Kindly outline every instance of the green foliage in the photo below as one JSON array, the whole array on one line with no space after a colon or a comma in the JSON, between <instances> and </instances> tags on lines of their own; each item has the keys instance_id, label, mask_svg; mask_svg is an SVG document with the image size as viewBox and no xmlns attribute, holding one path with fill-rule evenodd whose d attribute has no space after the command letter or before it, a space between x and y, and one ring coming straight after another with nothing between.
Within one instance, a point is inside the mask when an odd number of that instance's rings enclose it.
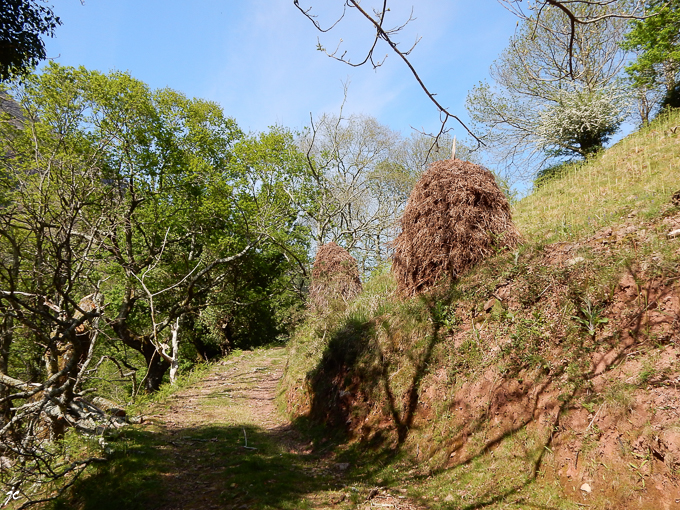
<instances>
[{"instance_id":1,"label":"green foliage","mask_svg":"<svg viewBox=\"0 0 680 510\"><path fill-rule=\"evenodd\" d=\"M634 87L664 88L665 94L662 100L661 106L680 107L680 91L678 87L678 74L680 70L680 3L676 0L649 0L647 4L646 19L631 21L632 28L626 36L622 48L636 52L637 58L625 68Z\"/></svg>"},{"instance_id":2,"label":"green foliage","mask_svg":"<svg viewBox=\"0 0 680 510\"><path fill-rule=\"evenodd\" d=\"M284 339L292 329L303 306L309 230L300 224L298 205L315 198L303 156L295 147L292 134L281 127L246 137L215 103L187 97L171 89L153 90L124 72L102 73L50 64L39 75L31 75L8 89L19 106L0 122L0 194L4 202L0 212L0 373L17 381L0 389L1 441L20 441L12 460L27 468L6 484L31 486L37 479L47 491L62 475L46 438L58 440L65 435L65 425L83 419L78 408L79 397L95 394L125 405L141 391L158 392L170 373L171 380L199 360L220 356L234 348L247 348Z\"/></svg>"},{"instance_id":3,"label":"green foliage","mask_svg":"<svg viewBox=\"0 0 680 510\"><path fill-rule=\"evenodd\" d=\"M585 298L582 303L579 309L579 315L572 317L590 336L594 338L599 327L604 324L608 323L608 319L602 316L602 308L594 304L589 298Z\"/></svg>"},{"instance_id":4,"label":"green foliage","mask_svg":"<svg viewBox=\"0 0 680 510\"><path fill-rule=\"evenodd\" d=\"M0 372L11 383L0 388L0 425L3 429L2 441L20 441L14 456L21 463L25 452L50 466L55 460L44 440L64 437L66 425L83 420L78 398L95 392L125 404L141 390L158 391L169 368L171 379L199 359L222 355L235 347L246 348L283 339L291 331L304 304L309 231L299 223L299 204L314 198L304 158L295 147L292 134L278 127L260 135L245 136L215 103L189 98L171 89L153 90L124 72L103 73L50 64L39 74L29 76L7 89L19 105L4 110L0 131L0 195L4 204L0 211ZM32 463L15 483L49 482Z\"/></svg>"},{"instance_id":5,"label":"green foliage","mask_svg":"<svg viewBox=\"0 0 680 510\"><path fill-rule=\"evenodd\" d=\"M501 348L505 357L506 368L511 375L517 375L524 369L545 368L549 366L543 353L548 349L550 337L547 332L547 325L545 317L538 311L534 311L529 318L518 317L513 320L513 330L510 334L511 342Z\"/></svg>"},{"instance_id":6,"label":"green foliage","mask_svg":"<svg viewBox=\"0 0 680 510\"><path fill-rule=\"evenodd\" d=\"M42 37L53 37L56 27L61 25L61 20L54 13L44 0L3 0L0 12L0 82L25 75L46 58L45 47Z\"/></svg>"},{"instance_id":7,"label":"green foliage","mask_svg":"<svg viewBox=\"0 0 680 510\"><path fill-rule=\"evenodd\" d=\"M455 306L448 305L445 301L437 301L434 306L432 312L433 320L442 326L446 331L453 331L461 325L462 320L456 312Z\"/></svg>"},{"instance_id":8,"label":"green foliage","mask_svg":"<svg viewBox=\"0 0 680 510\"><path fill-rule=\"evenodd\" d=\"M298 206L313 197L302 155L294 147L292 134L279 127L257 136L245 136L215 103L190 98L170 89L151 91L146 85L124 73L105 74L50 64L41 75L29 77L13 91L31 119L41 119L32 126L40 133L40 153L53 158L46 148L58 137L58 157L84 167L94 174L82 182L93 184L101 197L86 204L91 232L98 246L96 273L105 283L101 289L117 316L113 324L115 333L129 346L142 352L149 362L158 345L154 339L178 316L185 327L199 321L202 308L211 308L231 330L221 336L225 348L253 345L286 332L291 326L290 312L301 306L301 292L307 256L307 230L298 223ZM13 148L17 154L28 153L17 137ZM189 327L184 335L200 342ZM149 338L140 343L134 335Z\"/></svg>"}]
</instances>

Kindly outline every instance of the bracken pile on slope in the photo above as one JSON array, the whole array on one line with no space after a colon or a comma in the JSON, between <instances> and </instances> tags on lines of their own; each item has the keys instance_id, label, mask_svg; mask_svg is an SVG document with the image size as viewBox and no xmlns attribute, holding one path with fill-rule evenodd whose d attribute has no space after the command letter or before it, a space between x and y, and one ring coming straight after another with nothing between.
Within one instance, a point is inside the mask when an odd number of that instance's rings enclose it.
<instances>
[{"instance_id":1,"label":"bracken pile on slope","mask_svg":"<svg viewBox=\"0 0 680 510\"><path fill-rule=\"evenodd\" d=\"M403 295L414 295L428 290L445 274L456 277L500 248L517 246L521 240L521 236L511 220L510 204L490 171L478 165L460 160L446 160L433 163L419 180L412 192L401 220L402 231L393 244L394 252L392 269L398 281L398 292Z\"/></svg>"},{"instance_id":2,"label":"bracken pile on slope","mask_svg":"<svg viewBox=\"0 0 680 510\"><path fill-rule=\"evenodd\" d=\"M335 243L331 242L320 247L315 258L312 273L312 280L309 295L310 310L315 313L321 313L329 309L337 302L347 302L356 296L362 289L357 262L346 250Z\"/></svg>"}]
</instances>

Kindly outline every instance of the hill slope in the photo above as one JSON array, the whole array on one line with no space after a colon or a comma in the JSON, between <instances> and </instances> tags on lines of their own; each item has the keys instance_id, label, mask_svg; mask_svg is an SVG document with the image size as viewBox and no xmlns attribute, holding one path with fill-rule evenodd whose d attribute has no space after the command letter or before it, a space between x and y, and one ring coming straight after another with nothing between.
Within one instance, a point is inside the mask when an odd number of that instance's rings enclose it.
<instances>
[{"instance_id":1,"label":"hill slope","mask_svg":"<svg viewBox=\"0 0 680 510\"><path fill-rule=\"evenodd\" d=\"M386 487L406 485L409 494L431 508L639 508L675 508L680 502L680 394L676 388L680 378L680 236L668 236L680 228L680 207L671 203L671 194L680 188L680 116L676 113L631 136L587 164L572 167L515 206L514 220L527 241L518 251L498 253L453 284L444 284L431 295L403 302L394 296L395 283L388 271L374 276L364 287L364 292L341 313L309 319L291 343L281 396L289 413L301 423L321 422L346 432L345 455L354 462L354 475Z\"/></svg>"}]
</instances>

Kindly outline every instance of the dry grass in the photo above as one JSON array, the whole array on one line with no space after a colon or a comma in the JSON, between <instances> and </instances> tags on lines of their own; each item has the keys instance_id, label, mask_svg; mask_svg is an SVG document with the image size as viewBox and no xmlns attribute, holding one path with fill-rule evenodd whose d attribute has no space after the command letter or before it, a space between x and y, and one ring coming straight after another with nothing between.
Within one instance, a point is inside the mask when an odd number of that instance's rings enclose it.
<instances>
[{"instance_id":1,"label":"dry grass","mask_svg":"<svg viewBox=\"0 0 680 510\"><path fill-rule=\"evenodd\" d=\"M410 197L401 221L402 231L393 244L394 248L393 269L398 281L398 292L403 295L413 295L427 291L445 274L455 278L480 261L502 248L516 246L521 240L520 234L512 223L509 203L491 172L481 166L459 160L447 160L433 163L417 183Z\"/></svg>"},{"instance_id":2,"label":"dry grass","mask_svg":"<svg viewBox=\"0 0 680 510\"><path fill-rule=\"evenodd\" d=\"M359 276L357 261L346 250L335 243L331 242L320 247L316 255L312 272L312 280L309 293L309 300L310 308L313 313L322 313L330 309L338 302L347 303L362 291L362 286Z\"/></svg>"}]
</instances>

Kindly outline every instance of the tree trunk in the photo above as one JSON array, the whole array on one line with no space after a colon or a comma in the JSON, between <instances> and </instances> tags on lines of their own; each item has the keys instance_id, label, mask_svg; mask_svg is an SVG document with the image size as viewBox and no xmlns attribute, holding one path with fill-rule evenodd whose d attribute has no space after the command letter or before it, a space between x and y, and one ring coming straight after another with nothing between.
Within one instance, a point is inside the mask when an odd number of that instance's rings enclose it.
<instances>
[{"instance_id":1,"label":"tree trunk","mask_svg":"<svg viewBox=\"0 0 680 510\"><path fill-rule=\"evenodd\" d=\"M195 335L190 338L191 342L201 358L207 361L223 356L228 349L221 349L220 346L205 343L201 337L197 335Z\"/></svg>"},{"instance_id":2,"label":"tree trunk","mask_svg":"<svg viewBox=\"0 0 680 510\"><path fill-rule=\"evenodd\" d=\"M176 378L179 366L178 360L179 350L179 342L178 338L179 324L179 318L177 318L171 329L172 333L171 345L172 349L172 358L170 368L170 380L171 384L175 383Z\"/></svg>"},{"instance_id":3,"label":"tree trunk","mask_svg":"<svg viewBox=\"0 0 680 510\"><path fill-rule=\"evenodd\" d=\"M140 352L145 357L147 368L147 375L144 380L144 388L147 393L152 393L158 390L162 382L164 376L170 365L157 351L151 340L151 335L139 335L134 333L129 327L127 323L127 319L133 308L136 300L133 296L132 290L128 289L117 318L111 322L111 326L118 337L125 345Z\"/></svg>"},{"instance_id":4,"label":"tree trunk","mask_svg":"<svg viewBox=\"0 0 680 510\"><path fill-rule=\"evenodd\" d=\"M149 337L134 334L128 327L124 320L118 318L110 324L119 338L124 344L138 351L144 356L147 367L147 375L144 380L144 388L146 392L152 393L158 390L165 374L170 365L157 351Z\"/></svg>"},{"instance_id":5,"label":"tree trunk","mask_svg":"<svg viewBox=\"0 0 680 510\"><path fill-rule=\"evenodd\" d=\"M14 324L12 316L7 312L9 305L0 308L4 311L2 323L0 327L0 374L9 375L8 371L9 367L9 357L10 349L13 339ZM11 400L7 400L0 402L0 426L3 426L10 421L12 415L11 410L12 404ZM9 388L0 383L0 399L6 398L10 393Z\"/></svg>"},{"instance_id":6,"label":"tree trunk","mask_svg":"<svg viewBox=\"0 0 680 510\"><path fill-rule=\"evenodd\" d=\"M150 341L147 345L151 346L153 353L151 356L147 357L146 353L144 353L147 364L148 371L145 379L144 388L147 393L152 393L157 391L160 387L164 376L170 365L170 363L164 359L161 355L157 353Z\"/></svg>"}]
</instances>

